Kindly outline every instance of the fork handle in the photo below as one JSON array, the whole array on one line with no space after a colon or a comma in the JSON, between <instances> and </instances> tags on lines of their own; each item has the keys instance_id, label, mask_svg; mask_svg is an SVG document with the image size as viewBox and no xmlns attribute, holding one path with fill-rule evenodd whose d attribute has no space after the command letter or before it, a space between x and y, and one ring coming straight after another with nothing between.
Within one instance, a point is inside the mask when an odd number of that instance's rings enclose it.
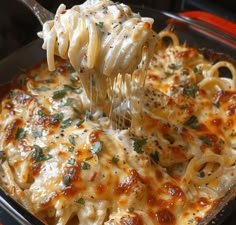
<instances>
[{"instance_id":1,"label":"fork handle","mask_svg":"<svg viewBox=\"0 0 236 225\"><path fill-rule=\"evenodd\" d=\"M37 1L33 0L17 0L19 1L26 5L34 14L37 18L41 24L42 26L46 21L51 20L54 18L54 14L45 8L40 4Z\"/></svg>"}]
</instances>

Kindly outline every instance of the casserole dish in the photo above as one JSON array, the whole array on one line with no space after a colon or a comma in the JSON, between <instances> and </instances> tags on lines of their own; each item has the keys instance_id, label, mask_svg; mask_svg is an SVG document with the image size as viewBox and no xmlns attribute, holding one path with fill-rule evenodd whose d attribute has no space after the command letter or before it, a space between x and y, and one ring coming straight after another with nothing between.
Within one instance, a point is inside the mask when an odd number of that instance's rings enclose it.
<instances>
[{"instance_id":1,"label":"casserole dish","mask_svg":"<svg viewBox=\"0 0 236 225\"><path fill-rule=\"evenodd\" d=\"M157 31L163 30L166 26L174 27L173 28L180 38L181 42L186 42L191 46L198 48L202 51L209 57L223 57L235 63L234 55L235 55L235 45L235 40L228 35L227 36L213 29L205 29L205 26L184 17L179 17L168 13L160 12L153 10L134 6L132 7L135 12L139 11L144 16L154 17L155 21L154 28ZM10 80L16 74L20 73L38 63L45 58L45 53L41 48L42 43L41 40L36 40L16 53L3 60L0 64L1 83L4 83ZM208 224L211 220L217 216L222 209L225 209L225 215L230 212L233 203L232 199L234 199L236 192L236 185L231 187L226 196L216 206L214 210L202 221L198 224ZM27 213L20 213L26 218L21 218L19 215L15 218L22 224L41 224L38 220ZM16 203L10 201L3 191L1 191L2 204L8 205L7 201L12 207L8 207L9 211L14 210ZM219 224L222 222L222 219L217 219L213 222ZM25 210L18 206L17 206L16 211Z\"/></svg>"}]
</instances>

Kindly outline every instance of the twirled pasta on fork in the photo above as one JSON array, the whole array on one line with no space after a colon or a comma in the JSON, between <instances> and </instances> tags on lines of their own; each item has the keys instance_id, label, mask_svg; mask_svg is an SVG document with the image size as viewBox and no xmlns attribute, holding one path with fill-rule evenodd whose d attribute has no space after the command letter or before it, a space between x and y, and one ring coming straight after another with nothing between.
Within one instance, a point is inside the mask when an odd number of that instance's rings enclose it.
<instances>
[{"instance_id":1,"label":"twirled pasta on fork","mask_svg":"<svg viewBox=\"0 0 236 225\"><path fill-rule=\"evenodd\" d=\"M54 55L58 55L64 59L69 59L75 70L79 72L83 85L91 99L93 95L97 98L104 100L106 95L113 92L107 90L111 88L115 78L120 74L133 73L137 68L146 69L152 56L157 37L155 33L152 29L153 19L142 17L137 13L132 12L129 6L107 0L88 0L83 4L74 6L70 9L66 9L65 5L60 5L56 13L54 20L46 22L43 26L43 30L38 34L44 41L43 48L47 50L47 57L49 70L55 70ZM93 82L93 88L90 87ZM92 90L94 87L94 94Z\"/></svg>"}]
</instances>

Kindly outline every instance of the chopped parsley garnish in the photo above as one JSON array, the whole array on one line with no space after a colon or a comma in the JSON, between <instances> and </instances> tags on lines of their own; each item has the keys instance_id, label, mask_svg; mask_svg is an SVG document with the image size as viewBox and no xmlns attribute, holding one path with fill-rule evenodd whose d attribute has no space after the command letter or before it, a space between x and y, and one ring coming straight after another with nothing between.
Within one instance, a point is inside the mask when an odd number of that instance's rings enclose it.
<instances>
[{"instance_id":1,"label":"chopped parsley garnish","mask_svg":"<svg viewBox=\"0 0 236 225\"><path fill-rule=\"evenodd\" d=\"M67 163L71 165L75 165L76 160L74 158L70 158Z\"/></svg>"},{"instance_id":2,"label":"chopped parsley garnish","mask_svg":"<svg viewBox=\"0 0 236 225\"><path fill-rule=\"evenodd\" d=\"M70 74L75 72L75 71L71 64L67 64L66 67L67 69Z\"/></svg>"},{"instance_id":3,"label":"chopped parsley garnish","mask_svg":"<svg viewBox=\"0 0 236 225\"><path fill-rule=\"evenodd\" d=\"M81 168L84 170L89 170L90 168L90 164L84 161L82 161L81 164Z\"/></svg>"},{"instance_id":4,"label":"chopped parsley garnish","mask_svg":"<svg viewBox=\"0 0 236 225\"><path fill-rule=\"evenodd\" d=\"M35 90L42 91L47 91L51 89L45 86L40 86L42 87L39 87Z\"/></svg>"},{"instance_id":5,"label":"chopped parsley garnish","mask_svg":"<svg viewBox=\"0 0 236 225\"><path fill-rule=\"evenodd\" d=\"M98 141L96 142L91 146L90 151L91 153L96 154L102 150L103 142L102 141Z\"/></svg>"},{"instance_id":6,"label":"chopped parsley garnish","mask_svg":"<svg viewBox=\"0 0 236 225\"><path fill-rule=\"evenodd\" d=\"M15 136L15 140L19 140L25 137L27 133L23 128L17 128L17 130Z\"/></svg>"},{"instance_id":7,"label":"chopped parsley garnish","mask_svg":"<svg viewBox=\"0 0 236 225\"><path fill-rule=\"evenodd\" d=\"M66 174L63 178L63 183L65 186L69 186L70 184L71 175L70 174Z\"/></svg>"},{"instance_id":8,"label":"chopped parsley garnish","mask_svg":"<svg viewBox=\"0 0 236 225\"><path fill-rule=\"evenodd\" d=\"M209 146L211 146L212 145L211 141L208 137L204 136L199 136L199 139L205 144Z\"/></svg>"},{"instance_id":9,"label":"chopped parsley garnish","mask_svg":"<svg viewBox=\"0 0 236 225\"><path fill-rule=\"evenodd\" d=\"M112 159L112 163L113 161L116 165L119 161L119 158L115 157L113 157Z\"/></svg>"},{"instance_id":10,"label":"chopped parsley garnish","mask_svg":"<svg viewBox=\"0 0 236 225\"><path fill-rule=\"evenodd\" d=\"M154 163L158 164L159 160L159 154L156 150L154 153L150 153L151 161Z\"/></svg>"},{"instance_id":11,"label":"chopped parsley garnish","mask_svg":"<svg viewBox=\"0 0 236 225\"><path fill-rule=\"evenodd\" d=\"M50 117L50 124L54 124L58 122L59 121L60 121L64 118L64 114L62 113L58 113L53 115Z\"/></svg>"},{"instance_id":12,"label":"chopped parsley garnish","mask_svg":"<svg viewBox=\"0 0 236 225\"><path fill-rule=\"evenodd\" d=\"M134 212L135 208L134 210L134 207L131 207L129 208L128 209L129 212Z\"/></svg>"},{"instance_id":13,"label":"chopped parsley garnish","mask_svg":"<svg viewBox=\"0 0 236 225\"><path fill-rule=\"evenodd\" d=\"M65 103L60 106L60 107L67 106L71 106L74 101L74 99L72 98L67 98Z\"/></svg>"},{"instance_id":14,"label":"chopped parsley garnish","mask_svg":"<svg viewBox=\"0 0 236 225\"><path fill-rule=\"evenodd\" d=\"M171 63L173 64L168 65L168 68L173 70L177 70L181 68L182 66L182 64L177 64Z\"/></svg>"},{"instance_id":15,"label":"chopped parsley garnish","mask_svg":"<svg viewBox=\"0 0 236 225\"><path fill-rule=\"evenodd\" d=\"M70 152L74 152L75 148L76 147L72 146L68 148L69 153Z\"/></svg>"},{"instance_id":16,"label":"chopped parsley garnish","mask_svg":"<svg viewBox=\"0 0 236 225\"><path fill-rule=\"evenodd\" d=\"M164 73L167 75L165 76L170 77L174 75L174 73L168 71Z\"/></svg>"},{"instance_id":17,"label":"chopped parsley garnish","mask_svg":"<svg viewBox=\"0 0 236 225\"><path fill-rule=\"evenodd\" d=\"M183 70L182 73L182 75L186 76L189 75L189 71L187 70Z\"/></svg>"},{"instance_id":18,"label":"chopped parsley garnish","mask_svg":"<svg viewBox=\"0 0 236 225\"><path fill-rule=\"evenodd\" d=\"M202 70L200 68L194 67L193 70L193 72L198 74L202 74Z\"/></svg>"},{"instance_id":19,"label":"chopped parsley garnish","mask_svg":"<svg viewBox=\"0 0 236 225\"><path fill-rule=\"evenodd\" d=\"M8 95L9 98L11 99L15 97L18 93L17 91L11 90Z\"/></svg>"},{"instance_id":20,"label":"chopped parsley garnish","mask_svg":"<svg viewBox=\"0 0 236 225\"><path fill-rule=\"evenodd\" d=\"M63 90L60 90L53 92L53 99L60 99L64 97L66 95L67 91L66 89L61 89Z\"/></svg>"},{"instance_id":21,"label":"chopped parsley garnish","mask_svg":"<svg viewBox=\"0 0 236 225\"><path fill-rule=\"evenodd\" d=\"M38 162L47 160L53 157L49 154L45 154L43 153L43 149L39 146L38 145L34 145L34 147L35 151L33 152L32 156L35 160L35 162Z\"/></svg>"},{"instance_id":22,"label":"chopped parsley garnish","mask_svg":"<svg viewBox=\"0 0 236 225\"><path fill-rule=\"evenodd\" d=\"M22 74L18 77L17 82L19 85L24 85L26 80L27 75L26 74Z\"/></svg>"},{"instance_id":23,"label":"chopped parsley garnish","mask_svg":"<svg viewBox=\"0 0 236 225\"><path fill-rule=\"evenodd\" d=\"M14 124L10 124L7 128L7 129L9 132L13 131L14 127Z\"/></svg>"},{"instance_id":24,"label":"chopped parsley garnish","mask_svg":"<svg viewBox=\"0 0 236 225\"><path fill-rule=\"evenodd\" d=\"M196 94L199 88L198 87L195 83L194 85L193 85L189 87L184 87L183 90L183 95L187 96L191 96L193 98L197 97L196 96Z\"/></svg>"},{"instance_id":25,"label":"chopped parsley garnish","mask_svg":"<svg viewBox=\"0 0 236 225\"><path fill-rule=\"evenodd\" d=\"M36 131L32 132L32 136L35 138L41 137L42 135L42 130L38 131Z\"/></svg>"},{"instance_id":26,"label":"chopped parsley garnish","mask_svg":"<svg viewBox=\"0 0 236 225\"><path fill-rule=\"evenodd\" d=\"M45 115L45 114L42 110L38 110L37 114L42 117L46 116Z\"/></svg>"},{"instance_id":27,"label":"chopped parsley garnish","mask_svg":"<svg viewBox=\"0 0 236 225\"><path fill-rule=\"evenodd\" d=\"M71 144L74 145L75 145L75 139L73 135L69 135L68 139Z\"/></svg>"},{"instance_id":28,"label":"chopped parsley garnish","mask_svg":"<svg viewBox=\"0 0 236 225\"><path fill-rule=\"evenodd\" d=\"M215 103L212 104L217 108L220 108L220 102L219 101Z\"/></svg>"},{"instance_id":29,"label":"chopped parsley garnish","mask_svg":"<svg viewBox=\"0 0 236 225\"><path fill-rule=\"evenodd\" d=\"M133 141L133 150L139 154L142 154L144 152L142 148L142 146L146 144L147 140L148 139L133 139L134 143Z\"/></svg>"},{"instance_id":30,"label":"chopped parsley garnish","mask_svg":"<svg viewBox=\"0 0 236 225\"><path fill-rule=\"evenodd\" d=\"M91 120L92 118L92 113L90 111L86 111L85 114L85 120Z\"/></svg>"},{"instance_id":31,"label":"chopped parsley garnish","mask_svg":"<svg viewBox=\"0 0 236 225\"><path fill-rule=\"evenodd\" d=\"M72 84L71 85L65 84L64 87L64 89L69 90L76 90L80 88Z\"/></svg>"},{"instance_id":32,"label":"chopped parsley garnish","mask_svg":"<svg viewBox=\"0 0 236 225\"><path fill-rule=\"evenodd\" d=\"M67 119L62 121L62 123L61 128L64 129L68 127L72 124L72 119L70 118Z\"/></svg>"},{"instance_id":33,"label":"chopped parsley garnish","mask_svg":"<svg viewBox=\"0 0 236 225\"><path fill-rule=\"evenodd\" d=\"M84 205L85 204L85 200L82 198L80 198L76 200L73 202L78 203Z\"/></svg>"},{"instance_id":34,"label":"chopped parsley garnish","mask_svg":"<svg viewBox=\"0 0 236 225\"><path fill-rule=\"evenodd\" d=\"M184 124L184 125L189 127L193 129L200 129L200 125L198 119L195 115L192 115Z\"/></svg>"},{"instance_id":35,"label":"chopped parsley garnish","mask_svg":"<svg viewBox=\"0 0 236 225\"><path fill-rule=\"evenodd\" d=\"M104 23L103 22L100 22L96 23L96 26L101 29L102 28L103 28Z\"/></svg>"}]
</instances>

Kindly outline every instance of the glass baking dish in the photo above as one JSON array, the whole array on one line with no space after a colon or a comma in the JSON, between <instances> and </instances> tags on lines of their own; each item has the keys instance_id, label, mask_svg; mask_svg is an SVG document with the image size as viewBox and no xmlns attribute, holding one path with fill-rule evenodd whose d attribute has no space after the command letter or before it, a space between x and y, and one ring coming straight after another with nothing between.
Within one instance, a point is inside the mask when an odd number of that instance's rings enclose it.
<instances>
[{"instance_id":1,"label":"glass baking dish","mask_svg":"<svg viewBox=\"0 0 236 225\"><path fill-rule=\"evenodd\" d=\"M220 57L229 60L236 64L236 25L215 17L214 21L218 20L213 25L208 23L213 19L203 12L192 12L182 13L182 15L177 15L165 12L162 12L147 8L138 6L131 6L134 12L138 12L143 16L153 17L155 21L154 28L157 32L167 27L171 28L176 32L180 39L181 43L187 42L191 46L197 48L205 54L206 54L210 57ZM4 59L0 63L0 84L4 85L4 83L11 80L13 76L37 64L46 58L45 51L41 49L42 42L41 38L36 40ZM213 211L197 225L210 224L214 224L221 225L225 219L235 208L236 184L228 191L226 196L218 203ZM21 224L31 224L40 225L44 224L28 212L20 205L14 201L11 197L0 188L0 205L7 211ZM208 19L207 23L203 22L205 15ZM224 23L228 23L226 27ZM223 27L223 31L219 30ZM199 15L201 19L199 21Z\"/></svg>"}]
</instances>

